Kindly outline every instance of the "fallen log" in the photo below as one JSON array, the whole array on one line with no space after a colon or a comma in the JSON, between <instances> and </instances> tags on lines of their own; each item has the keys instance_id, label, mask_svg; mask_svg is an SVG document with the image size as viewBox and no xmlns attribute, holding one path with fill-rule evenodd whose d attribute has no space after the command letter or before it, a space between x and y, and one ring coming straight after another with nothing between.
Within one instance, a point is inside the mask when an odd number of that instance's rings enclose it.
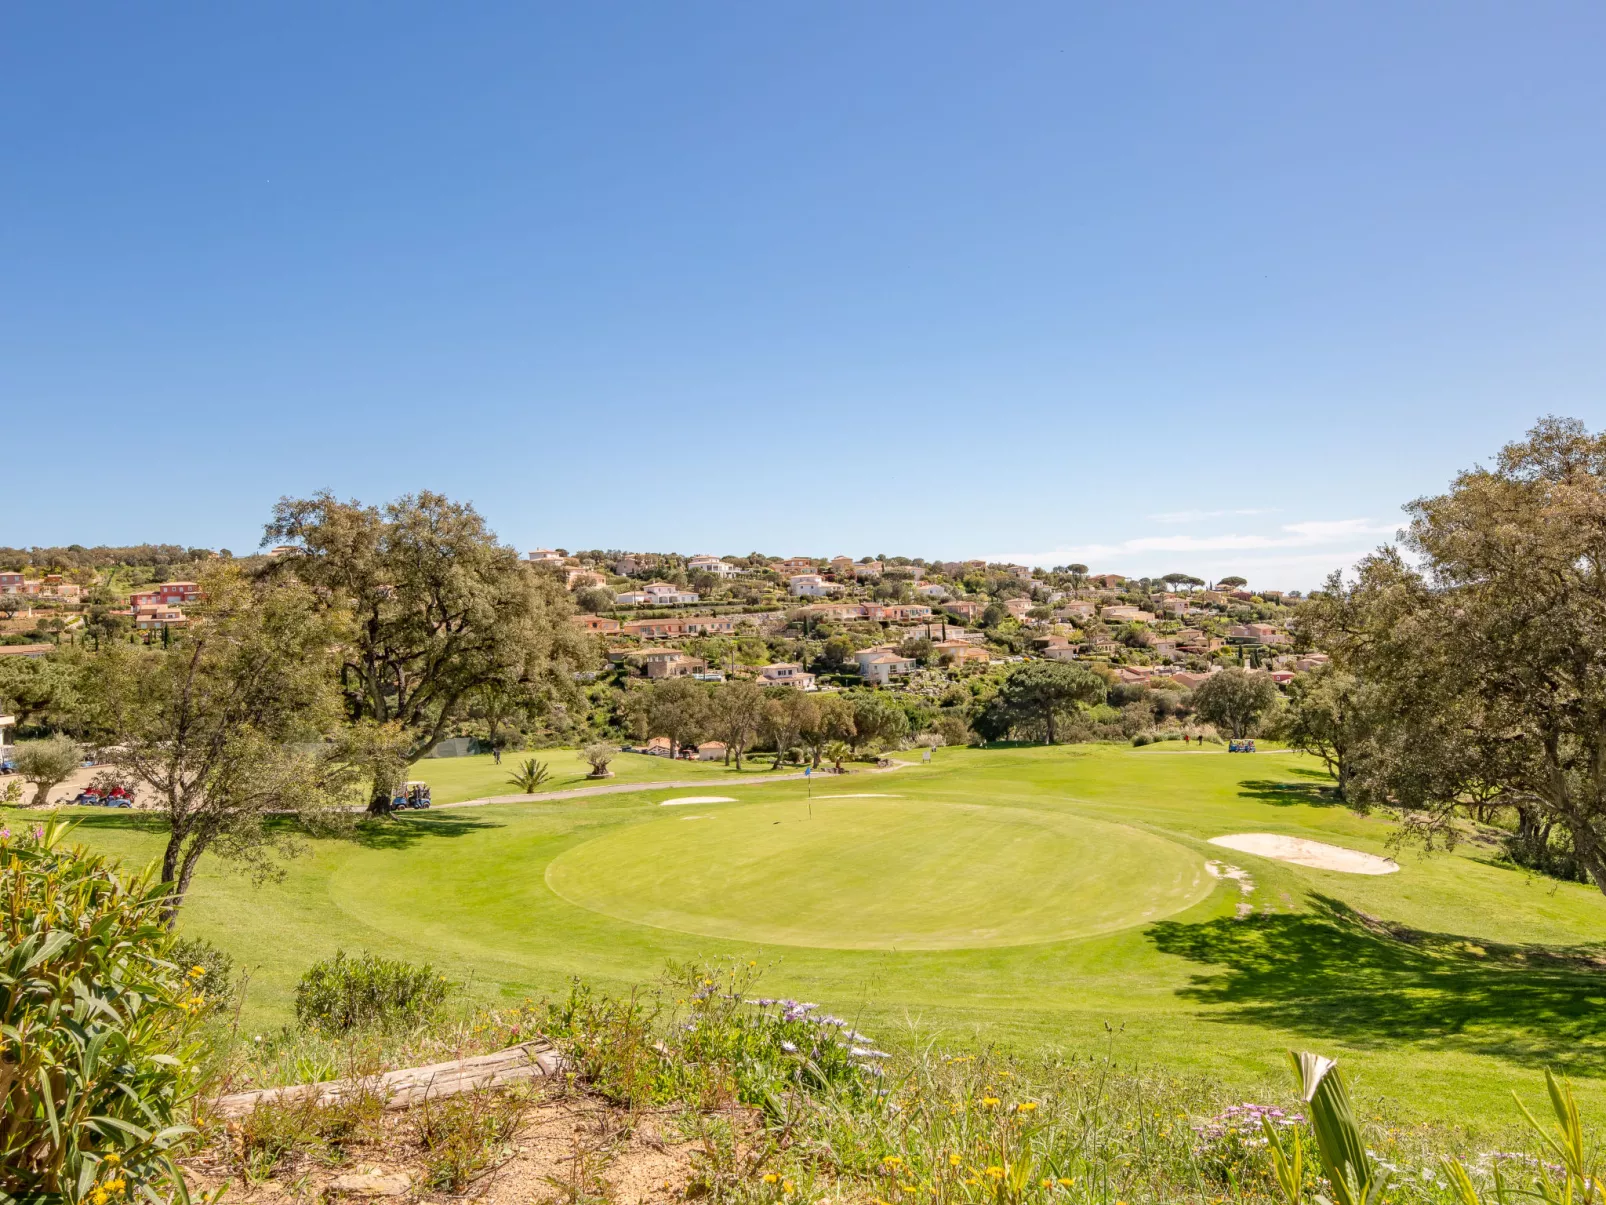
<instances>
[{"instance_id":1,"label":"fallen log","mask_svg":"<svg viewBox=\"0 0 1606 1205\"><path fill-rule=\"evenodd\" d=\"M214 1108L222 1117L237 1117L252 1112L259 1104L309 1100L316 1107L331 1105L368 1091L383 1098L386 1109L399 1109L430 1099L561 1073L568 1065L563 1056L545 1042L531 1042L486 1055L386 1073L369 1077L246 1091L223 1096L214 1101Z\"/></svg>"}]
</instances>

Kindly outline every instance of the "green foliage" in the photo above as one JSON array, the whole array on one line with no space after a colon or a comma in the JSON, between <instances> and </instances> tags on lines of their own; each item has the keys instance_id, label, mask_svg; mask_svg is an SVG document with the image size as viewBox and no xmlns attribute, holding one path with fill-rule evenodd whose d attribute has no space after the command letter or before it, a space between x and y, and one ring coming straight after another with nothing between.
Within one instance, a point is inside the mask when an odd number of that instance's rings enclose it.
<instances>
[{"instance_id":1,"label":"green foliage","mask_svg":"<svg viewBox=\"0 0 1606 1205\"><path fill-rule=\"evenodd\" d=\"M437 1015L454 986L429 965L417 966L365 952L356 958L348 958L343 950L313 965L302 977L296 988L296 1017L301 1024L341 1033L355 1029L394 1029L416 1025Z\"/></svg>"},{"instance_id":2,"label":"green foliage","mask_svg":"<svg viewBox=\"0 0 1606 1205\"><path fill-rule=\"evenodd\" d=\"M977 731L990 739L1000 739L1019 729L1038 734L1049 744L1057 743L1060 726L1080 710L1102 704L1107 690L1104 680L1088 668L1056 662L1029 662L1014 669L1004 681L996 695L978 714L974 722Z\"/></svg>"},{"instance_id":3,"label":"green foliage","mask_svg":"<svg viewBox=\"0 0 1606 1205\"><path fill-rule=\"evenodd\" d=\"M22 837L0 828L0 932L0 1103L0 1190L11 1198L44 1193L70 1203L144 1195L150 1202L186 1195L171 1154L190 1129L174 1121L194 1091L194 1027L204 1007L192 976L169 961L170 938L161 921L164 890L145 873L125 878L107 859L62 845L67 827L56 824Z\"/></svg>"},{"instance_id":4,"label":"green foliage","mask_svg":"<svg viewBox=\"0 0 1606 1205\"><path fill-rule=\"evenodd\" d=\"M609 773L608 766L618 754L617 746L609 741L596 741L585 746L581 751L581 756L592 768L591 777L604 777Z\"/></svg>"},{"instance_id":5,"label":"green foliage","mask_svg":"<svg viewBox=\"0 0 1606 1205\"><path fill-rule=\"evenodd\" d=\"M1252 735L1258 722L1276 706L1280 697L1276 685L1268 674L1233 668L1210 676L1195 689L1192 705L1201 719L1227 730L1234 739Z\"/></svg>"},{"instance_id":6,"label":"green foliage","mask_svg":"<svg viewBox=\"0 0 1606 1205\"><path fill-rule=\"evenodd\" d=\"M680 1100L711 1109L736 1103L763 1108L774 1117L784 1113L783 1097L798 1091L825 1091L843 1100L864 1100L873 1094L877 1060L885 1056L853 1043L859 1038L844 1022L819 1014L813 1004L748 997L758 976L752 963L698 964L670 965L663 981L653 991L635 991L626 997L610 997L575 979L565 1001L549 1004L542 1030L569 1055L590 1087L615 1101L638 1108Z\"/></svg>"},{"instance_id":7,"label":"green foliage","mask_svg":"<svg viewBox=\"0 0 1606 1205\"><path fill-rule=\"evenodd\" d=\"M535 793L551 776L550 766L534 758L527 758L516 770L508 781L519 788L520 792L526 794Z\"/></svg>"},{"instance_id":8,"label":"green foliage","mask_svg":"<svg viewBox=\"0 0 1606 1205\"><path fill-rule=\"evenodd\" d=\"M18 774L36 788L28 806L38 807L46 803L49 792L66 779L82 765L84 754L83 747L66 736L53 736L40 740L21 742L16 746L15 761Z\"/></svg>"},{"instance_id":9,"label":"green foliage","mask_svg":"<svg viewBox=\"0 0 1606 1205\"><path fill-rule=\"evenodd\" d=\"M215 1012L233 1003L237 988L234 972L234 958L205 939L181 938L174 942L167 955L167 959L186 972L204 1003L204 1012Z\"/></svg>"}]
</instances>

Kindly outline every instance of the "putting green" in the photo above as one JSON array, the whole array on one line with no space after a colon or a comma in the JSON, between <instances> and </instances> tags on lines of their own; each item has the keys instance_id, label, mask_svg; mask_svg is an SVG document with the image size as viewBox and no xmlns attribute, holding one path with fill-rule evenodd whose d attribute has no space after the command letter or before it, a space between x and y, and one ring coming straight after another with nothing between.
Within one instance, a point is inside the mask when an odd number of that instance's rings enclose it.
<instances>
[{"instance_id":1,"label":"putting green","mask_svg":"<svg viewBox=\"0 0 1606 1205\"><path fill-rule=\"evenodd\" d=\"M1025 945L1109 932L1174 914L1204 897L1213 888L1201 857L1163 838L1126 826L1072 815L1013 808L894 799L816 800L811 815L803 802L716 808L619 829L564 852L547 867L546 882L564 900L617 919L709 937L816 948L928 950Z\"/></svg>"}]
</instances>

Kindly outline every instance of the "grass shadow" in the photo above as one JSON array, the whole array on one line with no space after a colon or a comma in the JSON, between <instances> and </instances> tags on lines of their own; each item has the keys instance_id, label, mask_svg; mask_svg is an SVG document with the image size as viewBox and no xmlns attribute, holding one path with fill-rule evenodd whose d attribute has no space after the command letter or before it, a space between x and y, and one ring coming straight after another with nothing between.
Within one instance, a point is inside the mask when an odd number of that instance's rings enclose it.
<instances>
[{"instance_id":1,"label":"grass shadow","mask_svg":"<svg viewBox=\"0 0 1606 1205\"><path fill-rule=\"evenodd\" d=\"M450 813L441 812L424 814L413 813L385 818L363 818L340 835L344 838L369 849L407 849L426 840L463 837L473 833L506 827L502 823L456 812Z\"/></svg>"},{"instance_id":2,"label":"grass shadow","mask_svg":"<svg viewBox=\"0 0 1606 1205\"><path fill-rule=\"evenodd\" d=\"M1282 807L1300 805L1318 807L1345 806L1327 774L1318 774L1319 782L1294 782L1265 779L1242 780L1238 794L1240 798Z\"/></svg>"},{"instance_id":3,"label":"grass shadow","mask_svg":"<svg viewBox=\"0 0 1606 1205\"><path fill-rule=\"evenodd\" d=\"M1315 895L1313 913L1224 918L1202 924L1161 922L1147 932L1158 950L1219 969L1195 977L1183 996L1221 1009L1205 1019L1228 1023L1267 1025L1370 1049L1405 1042L1499 1057L1524 1065L1596 1077L1606 1070L1606 945L1555 949L1534 945L1499 945L1456 935L1422 932L1382 922L1329 897Z\"/></svg>"}]
</instances>

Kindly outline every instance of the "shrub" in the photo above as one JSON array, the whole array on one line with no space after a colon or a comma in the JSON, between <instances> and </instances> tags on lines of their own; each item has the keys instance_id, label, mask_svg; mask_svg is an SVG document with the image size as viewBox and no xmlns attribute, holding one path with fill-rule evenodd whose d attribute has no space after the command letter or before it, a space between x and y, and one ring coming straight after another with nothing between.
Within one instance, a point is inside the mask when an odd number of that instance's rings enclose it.
<instances>
[{"instance_id":1,"label":"shrub","mask_svg":"<svg viewBox=\"0 0 1606 1205\"><path fill-rule=\"evenodd\" d=\"M417 966L365 952L352 959L340 950L333 957L314 964L302 977L296 989L296 1013L299 1023L335 1032L345 1032L356 1029L393 1029L420 1024L437 1015L454 986L429 965Z\"/></svg>"},{"instance_id":2,"label":"shrub","mask_svg":"<svg viewBox=\"0 0 1606 1205\"><path fill-rule=\"evenodd\" d=\"M1155 738L1148 733L1144 732L1139 732L1131 738L1132 745L1140 747L1149 745L1154 742Z\"/></svg>"},{"instance_id":3,"label":"shrub","mask_svg":"<svg viewBox=\"0 0 1606 1205\"><path fill-rule=\"evenodd\" d=\"M0 1196L47 1195L66 1202L142 1196L149 1202L183 1195L183 1181L170 1155L190 1130L173 1119L195 1090L196 1028L203 1007L193 988L197 979L167 959L173 940L159 919L166 890L146 872L126 878L105 858L61 845L68 826L58 823L17 838L0 827L0 932L0 1068Z\"/></svg>"},{"instance_id":4,"label":"shrub","mask_svg":"<svg viewBox=\"0 0 1606 1205\"><path fill-rule=\"evenodd\" d=\"M581 756L592 768L590 776L599 778L609 776L608 766L617 754L617 747L606 741L598 741L588 744L581 752Z\"/></svg>"},{"instance_id":5,"label":"shrub","mask_svg":"<svg viewBox=\"0 0 1606 1205\"><path fill-rule=\"evenodd\" d=\"M211 1014L231 1004L235 998L234 960L229 954L203 939L178 939L168 952L168 959L189 975L196 991L203 1001L203 1011Z\"/></svg>"},{"instance_id":6,"label":"shrub","mask_svg":"<svg viewBox=\"0 0 1606 1205\"><path fill-rule=\"evenodd\" d=\"M48 793L81 766L84 754L83 747L65 736L53 736L48 738L20 743L16 746L15 761L18 774L36 788L28 805L36 807L46 804Z\"/></svg>"}]
</instances>

